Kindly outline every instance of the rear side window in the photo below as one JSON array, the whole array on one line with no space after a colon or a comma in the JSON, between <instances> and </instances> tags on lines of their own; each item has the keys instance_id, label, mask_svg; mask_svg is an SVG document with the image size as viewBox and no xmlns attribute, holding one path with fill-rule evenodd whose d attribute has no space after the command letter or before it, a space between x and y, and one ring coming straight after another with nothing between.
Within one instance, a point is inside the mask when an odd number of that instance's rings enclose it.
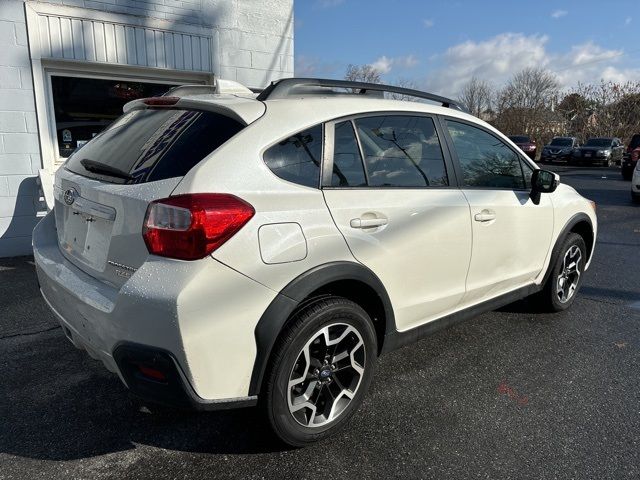
<instances>
[{"instance_id":1,"label":"rear side window","mask_svg":"<svg viewBox=\"0 0 640 480\"><path fill-rule=\"evenodd\" d=\"M168 109L147 109L126 113L114 122L105 130L84 146L74 152L65 165L68 170L81 175L114 183L142 183L183 176L205 157L231 138L244 127L241 123L218 113L192 110Z\"/></svg>"},{"instance_id":2,"label":"rear side window","mask_svg":"<svg viewBox=\"0 0 640 480\"><path fill-rule=\"evenodd\" d=\"M442 151L433 120L429 117L397 115L360 118L355 121L363 151L369 186L392 187L430 187L445 186L449 183Z\"/></svg>"},{"instance_id":3,"label":"rear side window","mask_svg":"<svg viewBox=\"0 0 640 480\"><path fill-rule=\"evenodd\" d=\"M320 164L322 156L322 143L323 139L322 126L318 125L290 137L267 149L263 156L266 165L279 177L290 182L305 186L317 188L319 186Z\"/></svg>"}]
</instances>

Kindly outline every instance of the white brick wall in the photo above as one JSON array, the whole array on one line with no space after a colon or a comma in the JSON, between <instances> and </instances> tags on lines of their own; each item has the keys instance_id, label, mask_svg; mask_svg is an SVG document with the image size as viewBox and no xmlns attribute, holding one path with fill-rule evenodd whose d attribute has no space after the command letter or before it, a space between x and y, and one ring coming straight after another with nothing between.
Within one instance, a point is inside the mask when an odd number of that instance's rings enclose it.
<instances>
[{"instance_id":1,"label":"white brick wall","mask_svg":"<svg viewBox=\"0 0 640 480\"><path fill-rule=\"evenodd\" d=\"M192 24L217 30L219 35L218 62L213 62L216 74L257 88L264 87L272 80L293 75L293 0L38 0L42 3L59 4L166 20L182 24Z\"/></svg>"},{"instance_id":2,"label":"white brick wall","mask_svg":"<svg viewBox=\"0 0 640 480\"><path fill-rule=\"evenodd\" d=\"M30 71L30 61L27 46L27 34L23 2L14 0L0 0L0 256L22 255L31 253L30 243L31 231L37 222L36 211L40 207L36 176L41 164L36 122L33 88Z\"/></svg>"},{"instance_id":3,"label":"white brick wall","mask_svg":"<svg viewBox=\"0 0 640 480\"><path fill-rule=\"evenodd\" d=\"M206 67L212 66L215 76L238 81L252 87L265 87L270 81L293 75L293 0L32 0L32 4L69 6L161 20L182 25L192 25L212 38L212 55ZM36 212L42 209L36 179L39 169L43 167L41 160L25 12L24 0L0 0L0 257L27 254L31 253L31 232L37 221Z\"/></svg>"}]
</instances>

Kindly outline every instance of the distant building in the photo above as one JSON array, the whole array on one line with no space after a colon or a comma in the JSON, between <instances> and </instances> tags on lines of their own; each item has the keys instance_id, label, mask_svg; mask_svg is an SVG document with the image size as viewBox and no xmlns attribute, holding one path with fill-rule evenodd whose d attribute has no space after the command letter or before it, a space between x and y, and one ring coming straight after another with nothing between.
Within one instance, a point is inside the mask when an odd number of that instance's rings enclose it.
<instances>
[{"instance_id":1,"label":"distant building","mask_svg":"<svg viewBox=\"0 0 640 480\"><path fill-rule=\"evenodd\" d=\"M29 254L31 250L31 233L40 216L46 211L45 192L49 192L53 173L76 147L88 141L118 116L124 103L136 98L161 94L175 84L196 83L211 84L214 76L238 81L250 87L263 88L272 80L293 75L293 0L46 0L40 1L0 0L0 257Z\"/></svg>"}]
</instances>

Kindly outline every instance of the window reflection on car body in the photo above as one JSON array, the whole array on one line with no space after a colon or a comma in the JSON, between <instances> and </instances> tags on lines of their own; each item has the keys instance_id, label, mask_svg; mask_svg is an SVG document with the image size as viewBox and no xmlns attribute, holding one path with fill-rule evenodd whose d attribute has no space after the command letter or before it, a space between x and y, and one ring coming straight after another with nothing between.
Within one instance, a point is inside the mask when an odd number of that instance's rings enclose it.
<instances>
[{"instance_id":1,"label":"window reflection on car body","mask_svg":"<svg viewBox=\"0 0 640 480\"><path fill-rule=\"evenodd\" d=\"M88 159L84 159L79 162L87 170L94 173L105 175L113 177L120 178L127 180L133 179L134 177L126 172L106 164L105 164Z\"/></svg>"}]
</instances>

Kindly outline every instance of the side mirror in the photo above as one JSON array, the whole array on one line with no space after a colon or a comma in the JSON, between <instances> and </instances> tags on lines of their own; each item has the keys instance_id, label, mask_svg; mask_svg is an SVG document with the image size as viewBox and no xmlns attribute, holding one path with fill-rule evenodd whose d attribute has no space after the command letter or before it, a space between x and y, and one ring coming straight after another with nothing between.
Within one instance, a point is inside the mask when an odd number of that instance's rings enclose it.
<instances>
[{"instance_id":1,"label":"side mirror","mask_svg":"<svg viewBox=\"0 0 640 480\"><path fill-rule=\"evenodd\" d=\"M556 190L560 182L560 176L553 172L546 170L538 169L533 172L531 181L532 187L530 197L534 204L538 205L540 202L540 197L542 193L551 193Z\"/></svg>"}]
</instances>

